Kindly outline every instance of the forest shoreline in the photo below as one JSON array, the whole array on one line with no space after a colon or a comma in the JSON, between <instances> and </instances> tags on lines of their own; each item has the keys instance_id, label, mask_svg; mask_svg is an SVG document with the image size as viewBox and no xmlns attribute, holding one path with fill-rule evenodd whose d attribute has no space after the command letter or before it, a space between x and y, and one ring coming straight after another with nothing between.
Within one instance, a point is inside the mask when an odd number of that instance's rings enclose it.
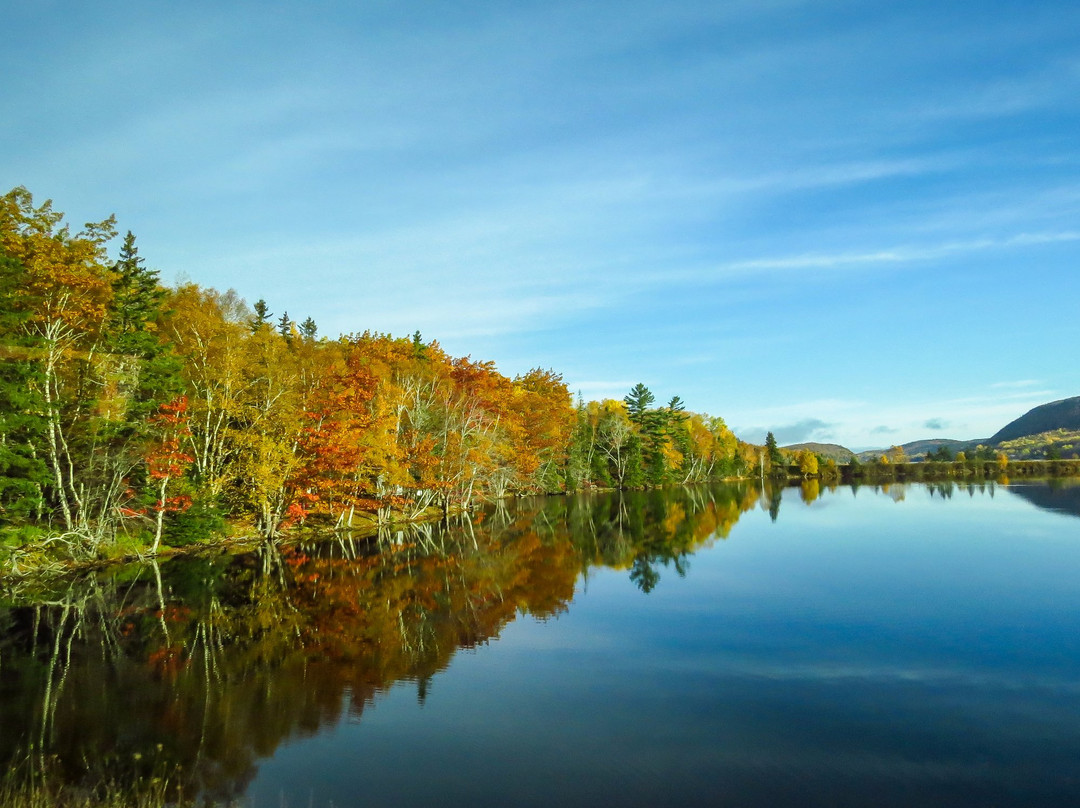
<instances>
[{"instance_id":1,"label":"forest shoreline","mask_svg":"<svg viewBox=\"0 0 1080 808\"><path fill-rule=\"evenodd\" d=\"M417 518L392 520L379 525L375 514L360 513L357 526L344 530L322 525L300 524L285 528L273 537L262 536L252 527L234 523L226 526L226 532L181 546L164 545L155 553L133 551L94 558L82 558L43 554L31 544L8 550L9 557L0 561L0 588L26 582L50 582L134 564L147 565L176 558L241 554L254 551L268 543L281 547L295 546L307 541L323 542L342 537L363 540L375 538L383 531L391 532L419 525L436 523L476 511L476 505L469 508L453 508L447 511L433 507ZM1080 461L1026 461L1010 463L1004 471L997 463L960 463L911 463L888 465L839 466L835 474L803 474L793 465L786 473L733 477L705 482L622 488L594 486L575 491L506 495L502 500L656 490L718 484L761 481L786 487L814 484L834 488L841 485L870 486L897 484L953 482L959 484L995 483L1008 485L1016 479L1032 482L1080 480ZM15 561L15 554L24 551Z\"/></svg>"},{"instance_id":2,"label":"forest shoreline","mask_svg":"<svg viewBox=\"0 0 1080 808\"><path fill-rule=\"evenodd\" d=\"M508 377L491 361L451 356L434 340L368 332L321 337L311 316L298 323L284 310L276 319L263 299L250 306L232 289L224 292L187 282L165 287L140 254L133 233L127 233L114 260L107 247L119 233L113 216L73 232L49 201L36 205L30 192L20 186L0 198L0 576L63 575L117 563L244 547L349 527L353 536L376 534L381 526L425 522L513 496L557 495L577 491L649 489L741 479L876 483L952 477L985 479L1015 467L1003 452L981 446L957 461L910 464L899 446L866 463L817 455L809 449L781 449L771 431L762 446L739 439L720 416L689 410L678 394L663 403L640 381L623 398L584 401L555 370L539 367ZM1069 467L1047 466L1049 475L1080 474L1076 460ZM1018 461L1017 474L1035 474L1034 461Z\"/></svg>"}]
</instances>

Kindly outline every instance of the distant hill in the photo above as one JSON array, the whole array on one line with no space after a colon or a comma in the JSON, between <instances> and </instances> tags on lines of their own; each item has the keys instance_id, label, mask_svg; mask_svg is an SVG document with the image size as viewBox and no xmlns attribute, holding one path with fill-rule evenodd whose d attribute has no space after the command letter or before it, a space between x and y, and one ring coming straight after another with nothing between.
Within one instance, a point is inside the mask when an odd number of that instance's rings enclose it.
<instances>
[{"instance_id":1,"label":"distant hill","mask_svg":"<svg viewBox=\"0 0 1080 808\"><path fill-rule=\"evenodd\" d=\"M921 457L943 446L947 447L954 456L957 451L964 451L972 445L977 445L980 441L963 441L948 439L924 439L903 444L902 447L909 458Z\"/></svg>"},{"instance_id":2,"label":"distant hill","mask_svg":"<svg viewBox=\"0 0 1080 808\"><path fill-rule=\"evenodd\" d=\"M911 461L922 460L928 451L932 452L943 446L947 447L953 456L959 451L968 451L986 440L965 441L934 438L936 439L924 439L901 444L905 454ZM864 462L876 460L888 451L891 447L869 450L858 453L859 459Z\"/></svg>"},{"instance_id":3,"label":"distant hill","mask_svg":"<svg viewBox=\"0 0 1080 808\"><path fill-rule=\"evenodd\" d=\"M847 463L854 454L852 451L838 444L833 444L810 442L806 442L780 447L785 450L795 452L804 450L808 450L826 459L831 458L839 463Z\"/></svg>"},{"instance_id":4,"label":"distant hill","mask_svg":"<svg viewBox=\"0 0 1080 808\"><path fill-rule=\"evenodd\" d=\"M929 453L944 445L953 455L961 451L969 453L981 445L1006 452L1012 459L1042 459L1056 455L1065 458L1080 456L1080 395L1038 406L1012 422L991 437L986 439L958 440L936 438L911 441L900 446L911 461L920 461ZM808 449L824 457L830 457L841 463L847 463L853 455L863 462L873 462L889 451L891 447L867 450L855 453L839 444L811 443L791 444L782 448L791 451Z\"/></svg>"},{"instance_id":5,"label":"distant hill","mask_svg":"<svg viewBox=\"0 0 1080 808\"><path fill-rule=\"evenodd\" d=\"M1077 396L1037 406L1007 425L989 439L989 444L994 445L1007 441L1062 429L1069 431L1080 430L1080 396Z\"/></svg>"}]
</instances>

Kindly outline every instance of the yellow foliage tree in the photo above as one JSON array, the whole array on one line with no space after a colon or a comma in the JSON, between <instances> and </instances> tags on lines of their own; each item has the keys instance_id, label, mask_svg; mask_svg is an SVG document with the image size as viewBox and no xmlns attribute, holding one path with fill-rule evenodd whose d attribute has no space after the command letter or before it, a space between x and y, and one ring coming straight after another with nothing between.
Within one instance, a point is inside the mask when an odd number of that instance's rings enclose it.
<instances>
[{"instance_id":1,"label":"yellow foliage tree","mask_svg":"<svg viewBox=\"0 0 1080 808\"><path fill-rule=\"evenodd\" d=\"M819 468L818 456L808 449L802 449L797 456L797 461L799 465L800 472L806 477L810 477L818 474Z\"/></svg>"}]
</instances>

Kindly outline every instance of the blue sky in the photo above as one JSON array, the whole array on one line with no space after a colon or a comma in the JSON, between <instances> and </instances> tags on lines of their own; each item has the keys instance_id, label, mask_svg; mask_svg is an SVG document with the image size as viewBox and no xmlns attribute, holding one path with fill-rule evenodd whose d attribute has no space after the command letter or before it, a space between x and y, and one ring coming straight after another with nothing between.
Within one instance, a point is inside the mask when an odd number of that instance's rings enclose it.
<instances>
[{"instance_id":1,"label":"blue sky","mask_svg":"<svg viewBox=\"0 0 1080 808\"><path fill-rule=\"evenodd\" d=\"M678 393L692 410L721 416L745 439L824 440L859 448L928 437L985 438L1035 404L1080 394L1076 349L1080 326L1080 5L1070 2L743 2L341 2L121 3L9 3L0 37L0 189L24 185L80 223L114 213L164 279L230 289L299 320L312 315L326 336L369 329L436 338L450 353L494 360L510 376L536 366L555 368L585 398L620 397L641 380L663 401Z\"/></svg>"}]
</instances>

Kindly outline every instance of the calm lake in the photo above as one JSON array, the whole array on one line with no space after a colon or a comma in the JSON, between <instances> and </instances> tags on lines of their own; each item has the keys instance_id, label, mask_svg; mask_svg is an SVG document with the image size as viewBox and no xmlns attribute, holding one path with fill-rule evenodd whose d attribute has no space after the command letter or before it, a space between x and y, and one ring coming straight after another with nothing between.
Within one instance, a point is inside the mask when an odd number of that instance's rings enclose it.
<instances>
[{"instance_id":1,"label":"calm lake","mask_svg":"<svg viewBox=\"0 0 1080 808\"><path fill-rule=\"evenodd\" d=\"M185 792L252 806L317 806L1068 805L1080 802L1080 484L918 485L825 489L813 483L772 491L753 484L515 501L445 528L429 527L365 541L333 540L242 556L189 559L111 572L44 591L8 591L0 608L0 763L46 756L58 777L129 779L166 772Z\"/></svg>"}]
</instances>

